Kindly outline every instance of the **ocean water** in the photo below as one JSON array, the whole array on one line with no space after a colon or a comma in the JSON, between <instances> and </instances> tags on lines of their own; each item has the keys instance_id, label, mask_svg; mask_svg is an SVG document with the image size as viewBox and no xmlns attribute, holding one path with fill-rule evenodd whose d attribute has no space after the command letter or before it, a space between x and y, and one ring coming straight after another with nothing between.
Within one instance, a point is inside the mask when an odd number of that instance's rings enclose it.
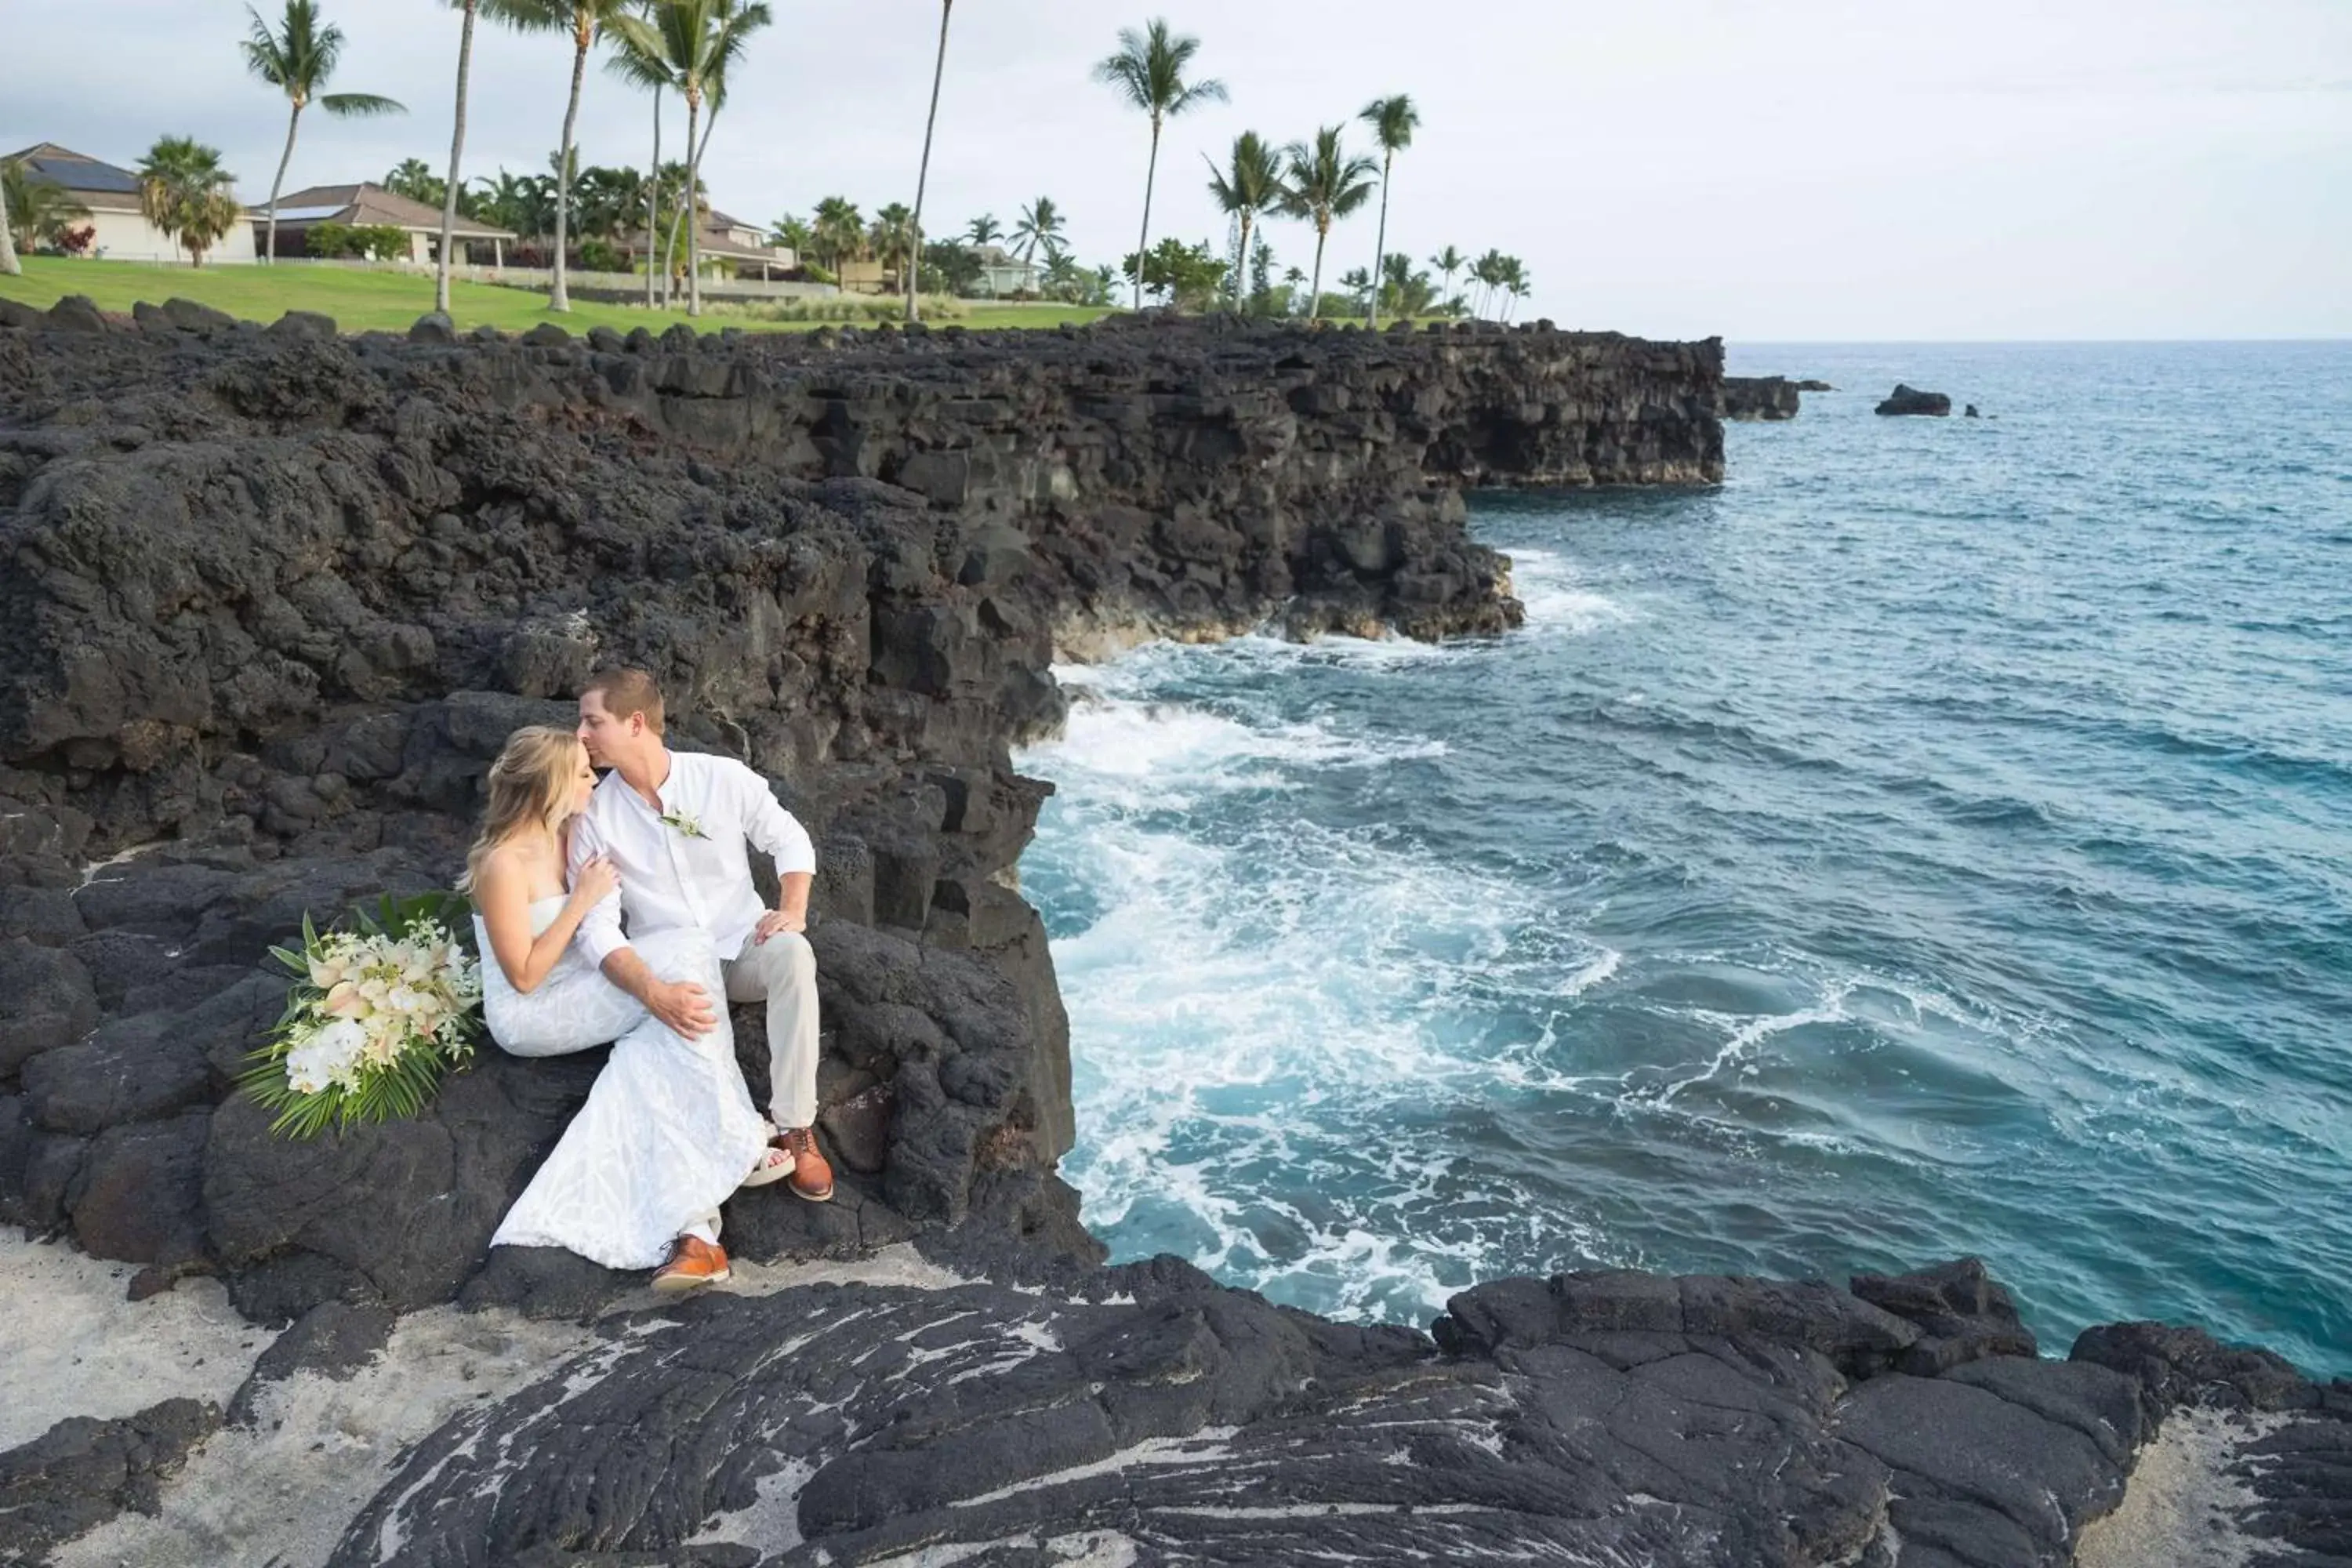
<instances>
[{"instance_id":1,"label":"ocean water","mask_svg":"<svg viewBox=\"0 0 2352 1568\"><path fill-rule=\"evenodd\" d=\"M1452 1292L1493 1275L1599 1266L1831 1277L1981 1254L2055 1352L2089 1322L2154 1316L2267 1344L2316 1373L2352 1373L2352 344L1754 349L1732 368L1831 379L1792 425L1733 426L1720 489L1477 498L1473 528L1514 558L1525 630L1440 647L1350 641L1154 647L1062 676L1083 692L1066 736L1021 758L1058 785L1023 875L1047 918L1074 1028L1079 1144L1065 1168L1118 1257L1171 1251L1275 1299L1347 1317L1425 1322ZM1980 405L1985 420L1879 420L1870 408L1898 378Z\"/></svg>"}]
</instances>

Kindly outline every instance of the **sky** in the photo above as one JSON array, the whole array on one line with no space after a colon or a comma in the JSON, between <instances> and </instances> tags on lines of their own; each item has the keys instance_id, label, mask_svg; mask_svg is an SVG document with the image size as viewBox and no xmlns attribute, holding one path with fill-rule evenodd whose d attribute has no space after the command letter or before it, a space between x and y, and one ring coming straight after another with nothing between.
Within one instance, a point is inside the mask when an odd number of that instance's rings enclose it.
<instances>
[{"instance_id":1,"label":"sky","mask_svg":"<svg viewBox=\"0 0 2352 1568\"><path fill-rule=\"evenodd\" d=\"M1395 169L1388 247L1424 258L1446 246L1519 256L1535 286L1519 316L1650 335L1780 342L2352 336L2352 0L1979 0L1922 6L1879 0L1484 0L1433 5L1415 0L965 0L955 6L925 228L936 235L987 212L1009 226L1023 203L1046 194L1066 210L1080 260L1112 263L1134 247L1149 146L1148 123L1088 76L1121 28L1158 15L1202 41L1195 69L1225 83L1231 99L1171 121L1162 145L1152 234L1224 242L1203 166L1244 129L1286 142L1337 121L1370 151L1356 113L1377 96L1411 93L1423 125ZM841 193L867 211L913 195L940 12L936 0L771 0L777 24L752 43L705 161L716 205L761 224ZM45 140L128 165L161 133L190 133L223 150L248 201L265 200L285 135L285 101L245 72L236 47L247 21L238 0L79 0L13 6L0 106L0 152ZM350 40L333 88L402 99L407 116L366 122L306 113L286 188L376 177L411 154L446 167L459 18L436 0L322 0ZM476 40L465 171L544 170L558 142L571 63L568 38L480 27ZM592 68L580 134L584 162L644 163L650 153L651 100ZM1370 210L1334 228L1326 280L1371 260ZM1279 220L1268 231L1282 265L1312 265L1312 229ZM679 148L682 110L666 132L666 155Z\"/></svg>"}]
</instances>

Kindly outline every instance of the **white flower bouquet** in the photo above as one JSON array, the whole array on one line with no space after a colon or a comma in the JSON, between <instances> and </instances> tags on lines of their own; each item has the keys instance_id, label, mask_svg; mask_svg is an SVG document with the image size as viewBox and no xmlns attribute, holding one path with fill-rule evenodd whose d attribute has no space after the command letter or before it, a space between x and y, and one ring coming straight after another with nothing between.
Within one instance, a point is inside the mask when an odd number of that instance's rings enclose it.
<instances>
[{"instance_id":1,"label":"white flower bouquet","mask_svg":"<svg viewBox=\"0 0 2352 1568\"><path fill-rule=\"evenodd\" d=\"M469 929L467 902L457 894L438 892L404 900L384 899L376 913L356 912L356 929L318 932L306 914L300 952L274 947L271 953L299 976L268 1043L251 1054L240 1084L257 1102L278 1113L271 1131L300 1140L314 1137L327 1127L414 1117L428 1103L445 1075L469 1063L481 1027L479 961L451 931Z\"/></svg>"}]
</instances>

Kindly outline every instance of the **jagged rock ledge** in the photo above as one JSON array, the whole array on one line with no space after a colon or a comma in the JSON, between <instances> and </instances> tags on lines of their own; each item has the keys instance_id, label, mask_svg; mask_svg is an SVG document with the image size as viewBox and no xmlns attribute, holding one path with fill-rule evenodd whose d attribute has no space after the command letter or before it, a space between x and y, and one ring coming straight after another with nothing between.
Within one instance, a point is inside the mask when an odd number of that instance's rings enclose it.
<instances>
[{"instance_id":1,"label":"jagged rock ledge","mask_svg":"<svg viewBox=\"0 0 2352 1568\"><path fill-rule=\"evenodd\" d=\"M1749 377L1726 376L1723 381L1722 413L1726 419L1740 421L1785 421L1796 417L1801 407L1801 392L1806 384L1820 386L1820 383L1800 384L1780 375Z\"/></svg>"}]
</instances>

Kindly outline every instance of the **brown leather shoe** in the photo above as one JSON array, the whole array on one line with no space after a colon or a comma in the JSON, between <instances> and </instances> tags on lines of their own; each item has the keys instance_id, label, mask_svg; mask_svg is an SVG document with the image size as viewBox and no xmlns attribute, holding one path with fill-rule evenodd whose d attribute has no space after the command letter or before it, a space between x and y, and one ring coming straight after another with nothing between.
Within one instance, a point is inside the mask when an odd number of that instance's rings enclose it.
<instances>
[{"instance_id":1,"label":"brown leather shoe","mask_svg":"<svg viewBox=\"0 0 2352 1568\"><path fill-rule=\"evenodd\" d=\"M726 1281L731 1277L727 1256L722 1247L688 1234L676 1238L667 1260L655 1272L650 1284L656 1291L677 1292Z\"/></svg>"},{"instance_id":2,"label":"brown leather shoe","mask_svg":"<svg viewBox=\"0 0 2352 1568\"><path fill-rule=\"evenodd\" d=\"M789 1185L795 1195L811 1202L828 1202L834 1197L834 1178L831 1167L820 1152L812 1128L785 1130L774 1142L794 1157L794 1168Z\"/></svg>"}]
</instances>

